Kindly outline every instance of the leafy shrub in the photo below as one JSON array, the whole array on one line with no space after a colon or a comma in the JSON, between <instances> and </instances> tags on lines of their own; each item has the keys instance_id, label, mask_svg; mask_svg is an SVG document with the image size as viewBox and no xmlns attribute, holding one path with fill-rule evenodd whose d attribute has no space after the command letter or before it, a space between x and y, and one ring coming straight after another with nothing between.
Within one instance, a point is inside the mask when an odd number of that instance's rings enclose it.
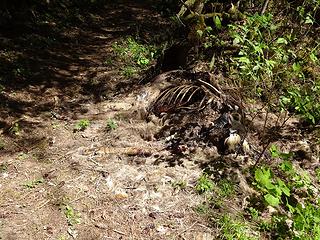
<instances>
[{"instance_id":1,"label":"leafy shrub","mask_svg":"<svg viewBox=\"0 0 320 240\"><path fill-rule=\"evenodd\" d=\"M252 96L256 95L261 96L266 91L275 87L275 81L279 76L279 67L286 63L292 54L287 50L287 46L289 43L289 37L276 34L279 27L273 20L272 14L261 15L257 14L251 16L247 16L243 24L229 24L229 33L233 41L233 45L239 48L239 50L236 57L231 58L231 72L235 75L240 77L240 81L239 86L246 87L249 91L253 90Z\"/></svg>"},{"instance_id":2,"label":"leafy shrub","mask_svg":"<svg viewBox=\"0 0 320 240\"><path fill-rule=\"evenodd\" d=\"M198 180L197 185L196 183L195 190L199 193L204 193L210 191L212 191L214 188L214 184L207 174L203 173Z\"/></svg>"},{"instance_id":3,"label":"leafy shrub","mask_svg":"<svg viewBox=\"0 0 320 240\"><path fill-rule=\"evenodd\" d=\"M254 240L259 239L258 237L253 235L253 232L251 228L242 220L234 219L229 215L226 214L221 217L218 221L218 225L220 226L221 230L221 235L222 239L231 240L235 239L242 240Z\"/></svg>"},{"instance_id":4,"label":"leafy shrub","mask_svg":"<svg viewBox=\"0 0 320 240\"><path fill-rule=\"evenodd\" d=\"M233 45L239 48L237 56L231 58L231 72L235 79L239 79L239 86L245 88L248 95L252 97L260 97L272 105L276 105L280 96L280 106L284 109L292 110L300 115L309 123L314 124L320 122L320 85L319 80L315 80L320 76L313 69L319 62L317 55L319 44L312 49L308 48L301 50L294 49L299 43L296 35L284 31L280 32L283 28L273 18L272 14L262 15L255 14L251 16L247 16L243 24L229 24L229 33L233 40Z\"/></svg>"},{"instance_id":5,"label":"leafy shrub","mask_svg":"<svg viewBox=\"0 0 320 240\"><path fill-rule=\"evenodd\" d=\"M262 193L266 204L281 209L272 216L271 221L267 225L262 222L260 224L263 230L276 233L277 236L287 238L299 240L306 239L319 239L320 235L320 230L319 226L320 220L319 201L317 198L317 190L307 172L302 170L297 170L293 165L291 160L295 156L290 153L283 153L274 145L269 149L273 158L279 158L283 160L278 166L278 169L271 170L269 167L261 167L255 170L255 184Z\"/></svg>"},{"instance_id":6,"label":"leafy shrub","mask_svg":"<svg viewBox=\"0 0 320 240\"><path fill-rule=\"evenodd\" d=\"M278 206L281 202L282 204L282 196L290 197L290 190L287 186L286 183L279 178L275 178L272 176L272 172L270 168L258 168L255 172L255 179L257 186L264 194L264 198L267 203L268 204L272 206Z\"/></svg>"},{"instance_id":7,"label":"leafy shrub","mask_svg":"<svg viewBox=\"0 0 320 240\"><path fill-rule=\"evenodd\" d=\"M108 119L106 123L106 127L108 131L117 129L118 126L116 122L112 119Z\"/></svg>"},{"instance_id":8,"label":"leafy shrub","mask_svg":"<svg viewBox=\"0 0 320 240\"><path fill-rule=\"evenodd\" d=\"M219 195L222 197L228 197L235 193L235 188L234 183L226 179L223 179L218 182L219 191Z\"/></svg>"},{"instance_id":9,"label":"leafy shrub","mask_svg":"<svg viewBox=\"0 0 320 240\"><path fill-rule=\"evenodd\" d=\"M294 229L293 234L294 232L294 239L302 239L300 240L309 239L320 239L320 210L318 206L314 206L313 204L309 203L305 204L307 205L297 204L299 205L295 208L295 212L293 218L293 223L292 228Z\"/></svg>"},{"instance_id":10,"label":"leafy shrub","mask_svg":"<svg viewBox=\"0 0 320 240\"><path fill-rule=\"evenodd\" d=\"M68 205L66 205L64 211L66 217L69 225L72 226L80 223L81 221L81 217L80 213L76 212L72 206Z\"/></svg>"},{"instance_id":11,"label":"leafy shrub","mask_svg":"<svg viewBox=\"0 0 320 240\"><path fill-rule=\"evenodd\" d=\"M86 119L83 119L79 121L75 126L74 130L77 131L83 131L90 125L90 121Z\"/></svg>"},{"instance_id":12,"label":"leafy shrub","mask_svg":"<svg viewBox=\"0 0 320 240\"><path fill-rule=\"evenodd\" d=\"M127 38L119 42L114 43L112 46L113 50L117 55L119 57L127 63L131 64L133 66L137 65L138 67L143 68L144 68L149 65L151 61L155 56L156 50L154 46L144 45L137 42L134 38L130 37Z\"/></svg>"},{"instance_id":13,"label":"leafy shrub","mask_svg":"<svg viewBox=\"0 0 320 240\"><path fill-rule=\"evenodd\" d=\"M319 103L320 95L320 82L316 82L311 87L302 89L298 86L294 86L287 90L287 92L281 97L280 101L282 108L287 108L297 113L302 116L304 120L305 120L309 123L314 124L319 123L320 119L320 101Z\"/></svg>"}]
</instances>

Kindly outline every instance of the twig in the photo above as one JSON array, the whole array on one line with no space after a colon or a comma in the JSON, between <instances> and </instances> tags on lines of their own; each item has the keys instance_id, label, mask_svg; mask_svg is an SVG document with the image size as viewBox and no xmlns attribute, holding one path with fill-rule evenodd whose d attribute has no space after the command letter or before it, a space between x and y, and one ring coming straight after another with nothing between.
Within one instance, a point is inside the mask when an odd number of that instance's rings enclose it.
<instances>
[{"instance_id":1,"label":"twig","mask_svg":"<svg viewBox=\"0 0 320 240\"><path fill-rule=\"evenodd\" d=\"M84 173L83 175L80 175L79 177L72 179L71 179L64 181L65 183L74 182L72 181L76 182L80 179L84 177Z\"/></svg>"},{"instance_id":2,"label":"twig","mask_svg":"<svg viewBox=\"0 0 320 240\"><path fill-rule=\"evenodd\" d=\"M265 0L263 7L260 13L260 15L263 15L265 12L269 3L269 0Z\"/></svg>"},{"instance_id":3,"label":"twig","mask_svg":"<svg viewBox=\"0 0 320 240\"><path fill-rule=\"evenodd\" d=\"M176 16L178 20L182 25L183 27L187 27L186 26L182 21L179 15L177 13Z\"/></svg>"},{"instance_id":4,"label":"twig","mask_svg":"<svg viewBox=\"0 0 320 240\"><path fill-rule=\"evenodd\" d=\"M188 10L193 14L195 14L195 12L191 9L189 5L188 5L184 2L181 0L180 1L182 4L184 8L185 6L186 10ZM183 15L186 11L185 11L181 14ZM180 12L177 14L179 15L181 11L180 9ZM193 3L194 5L194 2Z\"/></svg>"},{"instance_id":5,"label":"twig","mask_svg":"<svg viewBox=\"0 0 320 240\"><path fill-rule=\"evenodd\" d=\"M79 196L81 197L76 198L69 202L70 204L79 200L86 197L87 196Z\"/></svg>"},{"instance_id":6,"label":"twig","mask_svg":"<svg viewBox=\"0 0 320 240\"><path fill-rule=\"evenodd\" d=\"M214 53L210 62L209 69L210 67L210 70L211 72L215 64L215 53Z\"/></svg>"},{"instance_id":7,"label":"twig","mask_svg":"<svg viewBox=\"0 0 320 240\"><path fill-rule=\"evenodd\" d=\"M210 231L211 233L212 231L213 230L209 227L199 223L197 225L206 229Z\"/></svg>"},{"instance_id":8,"label":"twig","mask_svg":"<svg viewBox=\"0 0 320 240\"><path fill-rule=\"evenodd\" d=\"M88 158L88 161L90 161L96 165L98 166L102 166L103 165L99 163L93 159L93 156L88 156L87 160Z\"/></svg>"},{"instance_id":9,"label":"twig","mask_svg":"<svg viewBox=\"0 0 320 240\"><path fill-rule=\"evenodd\" d=\"M16 165L14 164L12 164L14 168L17 173L20 173Z\"/></svg>"},{"instance_id":10,"label":"twig","mask_svg":"<svg viewBox=\"0 0 320 240\"><path fill-rule=\"evenodd\" d=\"M271 139L269 139L267 143L264 147L256 161L254 165L253 166L254 169L260 161L261 158L267 149L270 143L271 143Z\"/></svg>"},{"instance_id":11,"label":"twig","mask_svg":"<svg viewBox=\"0 0 320 240\"><path fill-rule=\"evenodd\" d=\"M258 163L259 163L261 158L265 152L272 141L272 139L273 138L269 137L267 142L260 154L255 163L253 167L256 167ZM287 118L287 112L288 114L287 110L284 117L284 122L283 120L282 124L279 123L279 126L278 123L280 120L279 120L281 116L280 113L277 119L276 124L277 125L280 127L278 128L282 128L285 124L291 117L289 115ZM266 117L265 122L266 124L267 118L267 114ZM268 115L268 112L267 113ZM265 128L264 129L265 131Z\"/></svg>"},{"instance_id":12,"label":"twig","mask_svg":"<svg viewBox=\"0 0 320 240\"><path fill-rule=\"evenodd\" d=\"M184 233L191 229L192 228L197 224L199 223L196 222L194 223L190 226L178 234L178 236L179 236Z\"/></svg>"},{"instance_id":13,"label":"twig","mask_svg":"<svg viewBox=\"0 0 320 240\"><path fill-rule=\"evenodd\" d=\"M285 124L292 117L290 116L287 117L288 111L287 110L284 117L284 120L283 123L281 124L280 128L282 128ZM286 117L287 117L287 118Z\"/></svg>"},{"instance_id":14,"label":"twig","mask_svg":"<svg viewBox=\"0 0 320 240\"><path fill-rule=\"evenodd\" d=\"M269 112L267 109L264 123L262 134L263 137L265 134L265 133L267 122L268 117L269 113Z\"/></svg>"},{"instance_id":15,"label":"twig","mask_svg":"<svg viewBox=\"0 0 320 240\"><path fill-rule=\"evenodd\" d=\"M267 149L269 145L271 142L271 138L268 138L268 140L266 144L263 148L263 149L257 159L253 167L255 168L260 161L261 158ZM269 113L268 109L267 108L265 119L263 128L262 137L265 136L265 133L267 122L268 117Z\"/></svg>"},{"instance_id":16,"label":"twig","mask_svg":"<svg viewBox=\"0 0 320 240\"><path fill-rule=\"evenodd\" d=\"M126 234L122 232L115 229L112 230L117 233L122 235L126 235Z\"/></svg>"},{"instance_id":17,"label":"twig","mask_svg":"<svg viewBox=\"0 0 320 240\"><path fill-rule=\"evenodd\" d=\"M36 210L40 209L46 205L50 202L50 200L46 200L46 201L35 209Z\"/></svg>"}]
</instances>

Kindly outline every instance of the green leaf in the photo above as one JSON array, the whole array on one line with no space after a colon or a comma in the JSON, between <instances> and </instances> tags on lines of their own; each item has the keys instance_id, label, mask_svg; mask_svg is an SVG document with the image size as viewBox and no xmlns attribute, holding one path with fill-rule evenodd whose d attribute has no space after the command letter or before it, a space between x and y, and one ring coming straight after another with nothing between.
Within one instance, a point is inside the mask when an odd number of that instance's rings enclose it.
<instances>
[{"instance_id":1,"label":"green leaf","mask_svg":"<svg viewBox=\"0 0 320 240\"><path fill-rule=\"evenodd\" d=\"M288 105L291 101L291 99L287 97L283 96L280 98L281 103L284 105Z\"/></svg>"},{"instance_id":2,"label":"green leaf","mask_svg":"<svg viewBox=\"0 0 320 240\"><path fill-rule=\"evenodd\" d=\"M245 52L241 50L240 50L238 54L240 56L246 55L245 54Z\"/></svg>"},{"instance_id":3,"label":"green leaf","mask_svg":"<svg viewBox=\"0 0 320 240\"><path fill-rule=\"evenodd\" d=\"M142 56L138 59L137 63L141 66L145 66L148 65L150 61L148 60L150 59L148 59L143 56Z\"/></svg>"},{"instance_id":4,"label":"green leaf","mask_svg":"<svg viewBox=\"0 0 320 240\"><path fill-rule=\"evenodd\" d=\"M271 154L272 157L275 158L279 157L280 155L280 153L276 145L272 144L269 150Z\"/></svg>"},{"instance_id":5,"label":"green leaf","mask_svg":"<svg viewBox=\"0 0 320 240\"><path fill-rule=\"evenodd\" d=\"M270 60L266 60L266 64L271 67L273 68L276 64L276 61Z\"/></svg>"},{"instance_id":6,"label":"green leaf","mask_svg":"<svg viewBox=\"0 0 320 240\"><path fill-rule=\"evenodd\" d=\"M219 17L217 16L216 16L213 18L215 26L219 29L223 28L222 27L221 21Z\"/></svg>"},{"instance_id":7,"label":"green leaf","mask_svg":"<svg viewBox=\"0 0 320 240\"><path fill-rule=\"evenodd\" d=\"M268 180L270 181L265 184L265 188L269 190L277 190L276 186L271 182L271 179Z\"/></svg>"},{"instance_id":8,"label":"green leaf","mask_svg":"<svg viewBox=\"0 0 320 240\"><path fill-rule=\"evenodd\" d=\"M208 26L204 29L208 32L211 32L212 31L212 27L210 26Z\"/></svg>"},{"instance_id":9,"label":"green leaf","mask_svg":"<svg viewBox=\"0 0 320 240\"><path fill-rule=\"evenodd\" d=\"M253 46L253 47L255 51L256 52L261 54L262 56L263 52L262 46L263 47L262 45L256 45L258 46Z\"/></svg>"},{"instance_id":10,"label":"green leaf","mask_svg":"<svg viewBox=\"0 0 320 240\"><path fill-rule=\"evenodd\" d=\"M201 38L203 35L203 31L202 30L198 30L196 31L199 37Z\"/></svg>"},{"instance_id":11,"label":"green leaf","mask_svg":"<svg viewBox=\"0 0 320 240\"><path fill-rule=\"evenodd\" d=\"M255 179L260 185L265 186L269 185L270 183L271 174L270 169L264 169L260 168L255 171Z\"/></svg>"},{"instance_id":12,"label":"green leaf","mask_svg":"<svg viewBox=\"0 0 320 240\"><path fill-rule=\"evenodd\" d=\"M307 24L313 24L314 22L310 16L307 16L305 22Z\"/></svg>"},{"instance_id":13,"label":"green leaf","mask_svg":"<svg viewBox=\"0 0 320 240\"><path fill-rule=\"evenodd\" d=\"M290 196L290 190L287 186L281 179L277 179L277 183L279 188L286 196Z\"/></svg>"},{"instance_id":14,"label":"green leaf","mask_svg":"<svg viewBox=\"0 0 320 240\"><path fill-rule=\"evenodd\" d=\"M292 69L296 72L300 72L302 68L300 64L299 63L295 63L292 65Z\"/></svg>"},{"instance_id":15,"label":"green leaf","mask_svg":"<svg viewBox=\"0 0 320 240\"><path fill-rule=\"evenodd\" d=\"M318 60L317 56L312 52L309 56L312 62L316 63Z\"/></svg>"},{"instance_id":16,"label":"green leaf","mask_svg":"<svg viewBox=\"0 0 320 240\"><path fill-rule=\"evenodd\" d=\"M235 39L234 37L233 44L234 45L236 45L241 42L240 39L241 38L236 37Z\"/></svg>"},{"instance_id":17,"label":"green leaf","mask_svg":"<svg viewBox=\"0 0 320 240\"><path fill-rule=\"evenodd\" d=\"M34 188L38 185L44 182L44 179L40 178L42 179L38 179L31 181L27 181L24 185L25 187L30 188Z\"/></svg>"},{"instance_id":18,"label":"green leaf","mask_svg":"<svg viewBox=\"0 0 320 240\"><path fill-rule=\"evenodd\" d=\"M287 44L288 43L286 39L284 38L278 38L276 42L276 43L281 44Z\"/></svg>"},{"instance_id":19,"label":"green leaf","mask_svg":"<svg viewBox=\"0 0 320 240\"><path fill-rule=\"evenodd\" d=\"M115 130L118 126L116 122L112 119L109 118L106 123L107 130Z\"/></svg>"},{"instance_id":20,"label":"green leaf","mask_svg":"<svg viewBox=\"0 0 320 240\"><path fill-rule=\"evenodd\" d=\"M279 166L280 169L285 172L290 173L294 173L294 171L293 164L289 161L283 161Z\"/></svg>"},{"instance_id":21,"label":"green leaf","mask_svg":"<svg viewBox=\"0 0 320 240\"><path fill-rule=\"evenodd\" d=\"M295 212L295 207L291 206L287 201L286 205L288 208L291 214ZM288 201L288 200L287 200Z\"/></svg>"},{"instance_id":22,"label":"green leaf","mask_svg":"<svg viewBox=\"0 0 320 240\"><path fill-rule=\"evenodd\" d=\"M249 58L245 57L240 57L239 56L238 61L242 63L250 64L250 62Z\"/></svg>"},{"instance_id":23,"label":"green leaf","mask_svg":"<svg viewBox=\"0 0 320 240\"><path fill-rule=\"evenodd\" d=\"M282 193L282 191L280 187L279 186L275 186L274 191L271 192L274 193L277 197L281 197Z\"/></svg>"},{"instance_id":24,"label":"green leaf","mask_svg":"<svg viewBox=\"0 0 320 240\"><path fill-rule=\"evenodd\" d=\"M214 184L207 174L203 174L198 180L197 185L195 187L196 191L201 194L202 193L203 193L213 190L214 186Z\"/></svg>"},{"instance_id":25,"label":"green leaf","mask_svg":"<svg viewBox=\"0 0 320 240\"><path fill-rule=\"evenodd\" d=\"M267 203L272 206L275 207L279 205L280 201L278 197L274 197L274 196L270 194L266 194L264 197Z\"/></svg>"},{"instance_id":26,"label":"green leaf","mask_svg":"<svg viewBox=\"0 0 320 240\"><path fill-rule=\"evenodd\" d=\"M261 66L258 65L254 66L252 70L255 71L257 71L261 68L259 67Z\"/></svg>"}]
</instances>

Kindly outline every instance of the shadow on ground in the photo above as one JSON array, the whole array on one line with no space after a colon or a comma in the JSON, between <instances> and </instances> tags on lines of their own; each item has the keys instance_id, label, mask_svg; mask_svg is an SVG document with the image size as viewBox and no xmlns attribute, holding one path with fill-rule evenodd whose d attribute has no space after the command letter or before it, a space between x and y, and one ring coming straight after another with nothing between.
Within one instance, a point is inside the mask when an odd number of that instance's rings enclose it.
<instances>
[{"instance_id":1,"label":"shadow on ground","mask_svg":"<svg viewBox=\"0 0 320 240\"><path fill-rule=\"evenodd\" d=\"M129 1L117 1L108 4L101 8L92 10L82 10L59 19L58 14L50 20L43 20L39 19L35 22L12 22L1 27L0 36L0 71L0 127L5 131L12 127L12 122L24 116L47 118L52 116L50 112L54 112L64 117L70 117L76 112L87 111L81 106L86 103L99 102L105 98L112 99L120 88L129 84L137 83L137 79L129 79L119 76L117 69L119 63L107 64L106 60L112 57L112 45L115 41L130 35L138 36L147 42L152 41L154 34L162 33L168 23L151 11L151 5L146 3L143 4Z\"/></svg>"}]
</instances>

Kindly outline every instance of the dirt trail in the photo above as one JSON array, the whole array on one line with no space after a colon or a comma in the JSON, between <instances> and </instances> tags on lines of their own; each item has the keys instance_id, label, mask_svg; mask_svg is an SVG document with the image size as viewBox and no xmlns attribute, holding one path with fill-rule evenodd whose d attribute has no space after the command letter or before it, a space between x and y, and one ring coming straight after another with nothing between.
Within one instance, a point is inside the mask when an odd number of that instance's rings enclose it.
<instances>
[{"instance_id":1,"label":"dirt trail","mask_svg":"<svg viewBox=\"0 0 320 240\"><path fill-rule=\"evenodd\" d=\"M139 89L133 87L132 79L125 79L117 74L117 66L105 66L104 62L111 53L111 44L124 36L133 34L138 30L147 36L165 24L157 14L145 6L136 2L125 2L121 4L108 6L91 22L86 23L79 27L73 26L61 33L54 44L42 49L32 46L26 46L20 54L28 59L31 69L30 79L17 79L7 86L1 97L1 118L2 134L5 147L0 152L1 159L0 180L0 239L7 239L194 239L214 239L214 232L201 217L193 209L203 201L193 190L201 171L199 162L210 161L200 153L196 156L198 163L184 158L176 162L167 158L169 154L164 148L164 142L154 140L153 135L159 128L155 123L149 123L137 117L135 104ZM27 43L32 35L43 36L44 32L30 33L21 32L20 36L12 36L9 31L1 36L13 43L12 48ZM89 119L91 124L85 131L75 132L73 127L81 119ZM105 130L107 119L116 119L117 129L110 131ZM182 182L187 184L183 189L174 186ZM98 79L98 84L91 83ZM19 128L12 133L15 126Z\"/></svg>"}]
</instances>

